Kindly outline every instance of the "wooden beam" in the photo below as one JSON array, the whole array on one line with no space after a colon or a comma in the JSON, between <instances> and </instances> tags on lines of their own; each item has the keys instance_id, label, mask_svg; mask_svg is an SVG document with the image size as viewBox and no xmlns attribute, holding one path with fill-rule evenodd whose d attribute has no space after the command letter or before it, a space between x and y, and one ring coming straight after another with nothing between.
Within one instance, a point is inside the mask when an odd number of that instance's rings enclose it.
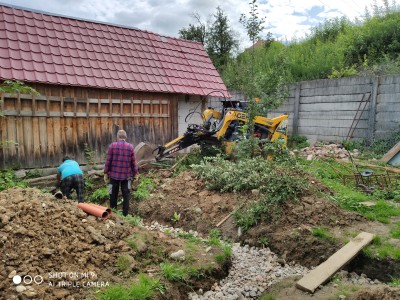
<instances>
[{"instance_id":1,"label":"wooden beam","mask_svg":"<svg viewBox=\"0 0 400 300\"><path fill-rule=\"evenodd\" d=\"M381 161L388 163L400 150L400 142L399 142L394 146L382 157Z\"/></svg>"},{"instance_id":2,"label":"wooden beam","mask_svg":"<svg viewBox=\"0 0 400 300\"><path fill-rule=\"evenodd\" d=\"M365 232L361 232L361 233L344 246L330 257L327 260L311 271L296 283L296 287L307 292L313 293L318 287L324 283L334 274L346 264L350 261L366 246L371 242L374 236L373 234Z\"/></svg>"},{"instance_id":3,"label":"wooden beam","mask_svg":"<svg viewBox=\"0 0 400 300\"><path fill-rule=\"evenodd\" d=\"M396 173L400 174L400 170L399 168L389 167L385 167L371 164L362 162L356 159L353 160L357 163L355 164L366 167L374 168L384 170L389 172Z\"/></svg>"}]
</instances>

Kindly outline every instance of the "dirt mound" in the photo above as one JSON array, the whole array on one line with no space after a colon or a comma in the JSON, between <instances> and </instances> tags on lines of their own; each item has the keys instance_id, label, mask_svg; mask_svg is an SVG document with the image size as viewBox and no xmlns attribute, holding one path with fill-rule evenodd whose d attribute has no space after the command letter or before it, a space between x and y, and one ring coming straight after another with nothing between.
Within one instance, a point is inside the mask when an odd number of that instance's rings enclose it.
<instances>
[{"instance_id":1,"label":"dirt mound","mask_svg":"<svg viewBox=\"0 0 400 300\"><path fill-rule=\"evenodd\" d=\"M329 232L347 227L359 222L366 221L363 217L357 214L343 210L336 204L314 196L306 196L298 201L286 203L282 210L281 215L276 215L270 224L261 224L251 229L242 239L248 243L253 244L259 244L263 237L267 239L269 248L276 253L286 253L286 257L289 262L293 260L309 267L314 266L319 264L326 260L331 255L338 250L338 246L333 239L324 239L313 236L312 232L313 228L320 227L325 228Z\"/></svg>"},{"instance_id":2,"label":"dirt mound","mask_svg":"<svg viewBox=\"0 0 400 300\"><path fill-rule=\"evenodd\" d=\"M349 300L385 300L400 299L400 289L394 289L387 287L383 287L385 288L373 289L368 289L360 291L350 296Z\"/></svg>"},{"instance_id":3,"label":"dirt mound","mask_svg":"<svg viewBox=\"0 0 400 300\"><path fill-rule=\"evenodd\" d=\"M234 223L233 216L229 218L219 226L225 236L235 240L241 240L250 245L267 246L276 253L281 255L286 252L287 261L293 260L308 267L316 265L326 259L338 249L338 245L331 241L315 238L311 233L312 227L342 228L361 221L366 220L357 214L345 211L335 204L326 200L313 196L306 196L300 200L287 203L279 214L268 224L261 223L239 237L237 228ZM135 210L149 221L156 220L161 223L198 231L205 234L232 213L242 202L249 203L257 198L257 193L220 193L207 190L206 185L191 172L184 172L173 178L171 172L164 171L154 178L157 183L156 192L147 200L138 204ZM174 218L174 213L180 215L180 219Z\"/></svg>"},{"instance_id":4,"label":"dirt mound","mask_svg":"<svg viewBox=\"0 0 400 300\"><path fill-rule=\"evenodd\" d=\"M140 272L153 272L160 273L159 263L168 258L169 254L183 248L184 241L170 238L159 233L132 226L128 223L121 224L114 219L104 221L88 215L76 207L76 202L65 200L57 200L51 195L32 188L28 189L14 188L0 193L0 255L4 268L0 268L0 299L80 299L114 283L129 282ZM199 248L203 253L192 254L201 258L199 262L205 264L207 260L214 260L213 254ZM179 288L170 288L164 297L172 299L181 299ZM122 254L129 259L129 265L123 273L118 265L118 259ZM182 291L184 296L188 291Z\"/></svg>"},{"instance_id":5,"label":"dirt mound","mask_svg":"<svg viewBox=\"0 0 400 300\"><path fill-rule=\"evenodd\" d=\"M0 290L5 299L11 299L15 294L16 287L13 283L13 275L21 276L22 280L21 284L24 288L19 289L28 297L37 297L41 298L45 295L51 295L55 298L63 298L76 292L81 293L81 289L63 286L72 282L83 285L105 285L111 278L118 252L123 248L124 244L117 243L130 233L123 226L117 225L110 221L100 221L77 208L75 202L56 200L51 194L45 194L36 189L25 189L15 188L0 193L0 212L1 258L6 267L0 271Z\"/></svg>"},{"instance_id":6,"label":"dirt mound","mask_svg":"<svg viewBox=\"0 0 400 300\"><path fill-rule=\"evenodd\" d=\"M183 172L179 176L172 178L172 173L168 171L164 171L159 173L154 177L157 187L154 194L148 200L138 203L133 212L134 213L138 212L148 221L156 220L163 224L171 225L189 230L195 230L201 233L206 234L225 216L231 212L237 205L240 195L229 193L220 194L207 190L205 184L200 180L191 172ZM179 219L173 216L179 214Z\"/></svg>"}]
</instances>

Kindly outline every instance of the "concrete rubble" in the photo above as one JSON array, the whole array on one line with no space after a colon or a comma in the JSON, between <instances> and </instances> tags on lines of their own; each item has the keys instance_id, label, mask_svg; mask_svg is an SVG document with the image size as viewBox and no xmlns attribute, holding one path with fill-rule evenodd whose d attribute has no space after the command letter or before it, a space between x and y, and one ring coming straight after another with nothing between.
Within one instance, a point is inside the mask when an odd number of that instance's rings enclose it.
<instances>
[{"instance_id":1,"label":"concrete rubble","mask_svg":"<svg viewBox=\"0 0 400 300\"><path fill-rule=\"evenodd\" d=\"M305 157L307 160L311 160L321 158L345 159L349 158L349 153L343 146L338 144L317 145L319 144L307 147L300 150L293 150L291 154ZM358 149L355 149L350 152L353 157L357 157L361 154Z\"/></svg>"}]
</instances>

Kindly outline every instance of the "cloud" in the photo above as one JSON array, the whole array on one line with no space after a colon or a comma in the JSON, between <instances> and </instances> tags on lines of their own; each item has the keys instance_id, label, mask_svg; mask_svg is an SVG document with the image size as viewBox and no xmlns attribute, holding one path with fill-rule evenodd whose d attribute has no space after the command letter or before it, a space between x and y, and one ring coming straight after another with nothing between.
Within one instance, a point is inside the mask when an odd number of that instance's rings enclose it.
<instances>
[{"instance_id":1,"label":"cloud","mask_svg":"<svg viewBox=\"0 0 400 300\"><path fill-rule=\"evenodd\" d=\"M247 47L250 43L245 30L239 20L241 13L249 16L250 8L248 1L242 0L172 0L168 1L162 0L43 0L39 1L23 0L0 0L6 3L46 11L52 13L98 21L124 25L150 31L167 36L177 37L179 29L197 22L191 15L195 12L199 14L204 23L216 12L216 8L220 6L222 10L227 16L233 30L239 33L245 44L243 47ZM276 38L290 39L294 37L301 38L310 32L311 28L321 23L324 19L345 16L351 19L362 16L366 6L370 8L374 0L338 0L334 1L322 0L258 0L258 7L259 17L266 17L265 29L260 36L266 36L269 31Z\"/></svg>"}]
</instances>

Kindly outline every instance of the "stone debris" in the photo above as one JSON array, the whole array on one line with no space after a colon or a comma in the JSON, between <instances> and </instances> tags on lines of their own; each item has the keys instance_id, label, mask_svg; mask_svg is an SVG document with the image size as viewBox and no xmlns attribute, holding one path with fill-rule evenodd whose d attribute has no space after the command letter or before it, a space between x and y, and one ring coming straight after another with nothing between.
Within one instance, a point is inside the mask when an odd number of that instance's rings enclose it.
<instances>
[{"instance_id":1,"label":"stone debris","mask_svg":"<svg viewBox=\"0 0 400 300\"><path fill-rule=\"evenodd\" d=\"M232 248L233 252L232 263L228 276L212 286L211 291L204 291L202 288L195 292L189 293L188 298L192 300L210 300L219 299L236 300L259 299L262 294L272 285L277 283L285 278L293 276L298 276L299 278L309 272L307 268L292 262L286 263L284 259L271 251L267 248L250 247L249 245L242 246L238 243L234 243ZM379 280L374 280L370 279L364 274L359 275L353 272L351 274L343 269L335 274L342 282L346 282L352 284L373 285L380 284ZM190 230L188 233L182 229L162 225L155 221L148 225L141 225L151 231L159 231L174 237L178 237L182 235L190 234L203 240L198 232Z\"/></svg>"},{"instance_id":2,"label":"stone debris","mask_svg":"<svg viewBox=\"0 0 400 300\"><path fill-rule=\"evenodd\" d=\"M179 260L184 261L185 259L185 251L181 249L182 250L179 250L170 254L170 258L175 260Z\"/></svg>"},{"instance_id":3,"label":"stone debris","mask_svg":"<svg viewBox=\"0 0 400 300\"><path fill-rule=\"evenodd\" d=\"M233 251L233 257L232 266L227 277L223 279L212 287L212 290L208 291L203 294L199 293L190 293L188 298L193 300L214 299L258 299L268 287L286 277L303 275L308 269L297 264L293 265L286 264L282 267L278 260L279 257L267 248L260 248L245 246L240 246L240 244L234 244L232 249Z\"/></svg>"},{"instance_id":4,"label":"stone debris","mask_svg":"<svg viewBox=\"0 0 400 300\"><path fill-rule=\"evenodd\" d=\"M349 154L347 150L343 146L338 144L317 145L319 144L307 147L300 150L294 150L291 152L295 155L299 155L305 157L307 160L311 160L321 158L326 158L345 159L349 158ZM353 157L358 157L360 154L359 149L355 149L350 152Z\"/></svg>"}]
</instances>

